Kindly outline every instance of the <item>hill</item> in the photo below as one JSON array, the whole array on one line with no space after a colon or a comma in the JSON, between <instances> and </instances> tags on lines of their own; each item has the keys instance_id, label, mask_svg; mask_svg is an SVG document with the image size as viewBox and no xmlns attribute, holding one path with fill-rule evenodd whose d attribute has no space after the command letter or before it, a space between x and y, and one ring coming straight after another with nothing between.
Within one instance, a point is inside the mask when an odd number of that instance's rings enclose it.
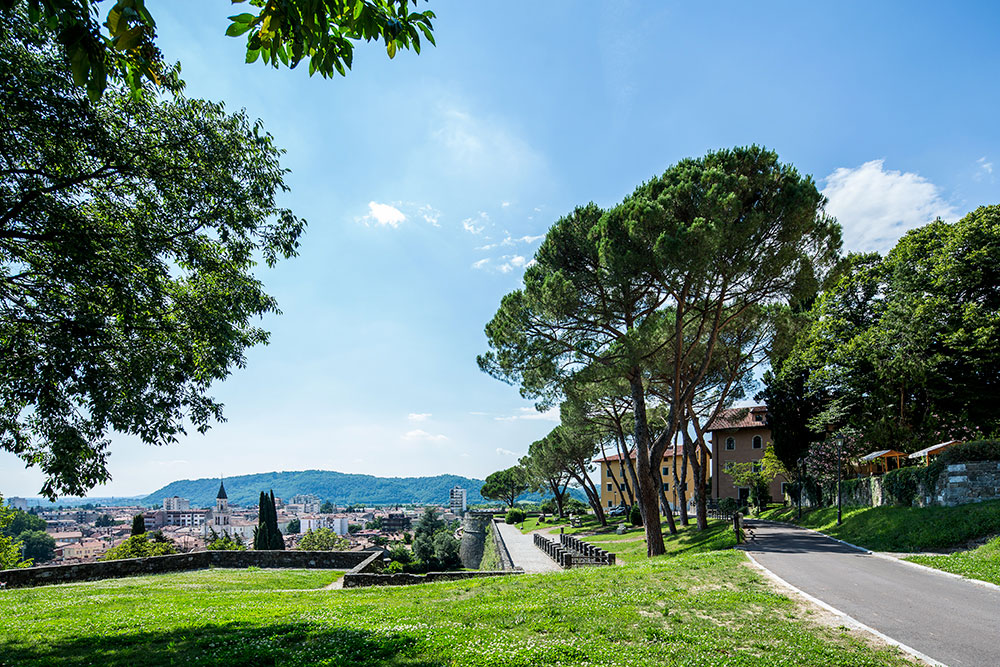
<instances>
[{"instance_id":1,"label":"hill","mask_svg":"<svg viewBox=\"0 0 1000 667\"><path fill-rule=\"evenodd\" d=\"M312 494L341 506L353 504L385 505L399 503L448 503L450 489L457 485L468 490L467 502L471 504L486 502L479 493L484 481L455 475L441 475L430 477L383 478L370 475L340 473L334 471L308 470L291 472L272 472L230 477L225 478L225 486L230 502L239 505L256 505L260 491L273 489L276 496L286 499L298 494ZM192 506L213 506L219 486L219 478L175 481L149 494L143 501L148 504L159 504L164 497L178 496L190 499ZM538 494L524 498L538 499Z\"/></svg>"}]
</instances>

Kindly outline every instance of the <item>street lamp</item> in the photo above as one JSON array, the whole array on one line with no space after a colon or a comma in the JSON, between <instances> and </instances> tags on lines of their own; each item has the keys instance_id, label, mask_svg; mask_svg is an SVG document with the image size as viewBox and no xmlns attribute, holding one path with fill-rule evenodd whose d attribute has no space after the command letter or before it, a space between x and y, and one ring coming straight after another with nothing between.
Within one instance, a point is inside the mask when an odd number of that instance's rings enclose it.
<instances>
[{"instance_id":1,"label":"street lamp","mask_svg":"<svg viewBox=\"0 0 1000 667\"><path fill-rule=\"evenodd\" d=\"M804 482L804 458L800 458L797 460L798 476L798 492L797 496L798 506L798 519L801 519L802 513L802 497Z\"/></svg>"},{"instance_id":2,"label":"street lamp","mask_svg":"<svg viewBox=\"0 0 1000 667\"><path fill-rule=\"evenodd\" d=\"M843 438L838 436L835 440L838 450L838 481L837 485L838 501L838 508L837 525L840 526L842 522L842 493L841 489L842 475L842 454Z\"/></svg>"}]
</instances>

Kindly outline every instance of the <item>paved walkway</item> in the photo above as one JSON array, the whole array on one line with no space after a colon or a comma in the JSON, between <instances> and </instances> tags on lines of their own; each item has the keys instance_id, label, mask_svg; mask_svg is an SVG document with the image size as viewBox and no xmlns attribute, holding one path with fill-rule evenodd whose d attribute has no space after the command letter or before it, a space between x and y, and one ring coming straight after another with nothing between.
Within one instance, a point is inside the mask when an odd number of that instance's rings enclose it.
<instances>
[{"instance_id":1,"label":"paved walkway","mask_svg":"<svg viewBox=\"0 0 1000 667\"><path fill-rule=\"evenodd\" d=\"M507 548L516 567L521 567L527 573L536 573L562 571L561 567L534 545L532 534L524 535L513 525L509 525L501 522L496 524Z\"/></svg>"},{"instance_id":2,"label":"paved walkway","mask_svg":"<svg viewBox=\"0 0 1000 667\"><path fill-rule=\"evenodd\" d=\"M791 526L748 522L756 531L756 540L748 543L747 550L760 564L787 582L891 638L951 667L1000 665L1000 591L995 589L859 551L820 534Z\"/></svg>"}]
</instances>

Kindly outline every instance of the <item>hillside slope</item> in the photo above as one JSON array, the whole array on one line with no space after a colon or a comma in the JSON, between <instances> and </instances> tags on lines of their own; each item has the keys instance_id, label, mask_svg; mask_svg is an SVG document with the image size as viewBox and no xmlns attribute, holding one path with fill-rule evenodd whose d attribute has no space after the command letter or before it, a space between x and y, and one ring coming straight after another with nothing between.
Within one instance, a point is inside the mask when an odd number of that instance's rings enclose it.
<instances>
[{"instance_id":1,"label":"hillside slope","mask_svg":"<svg viewBox=\"0 0 1000 667\"><path fill-rule=\"evenodd\" d=\"M355 504L435 503L444 504L448 502L450 489L457 485L467 490L469 504L485 502L479 492L484 481L455 475L441 475L429 477L386 478L367 475L318 470L289 472L272 472L226 477L225 486L230 503L241 505L256 505L260 491L274 490L275 495L286 500L297 494L313 494L324 500L329 500L340 506ZM175 495L189 499L193 506L212 506L219 487L219 478L205 479L175 481L149 494L144 501L149 504L159 504L163 498ZM525 499L539 498L528 494Z\"/></svg>"}]
</instances>

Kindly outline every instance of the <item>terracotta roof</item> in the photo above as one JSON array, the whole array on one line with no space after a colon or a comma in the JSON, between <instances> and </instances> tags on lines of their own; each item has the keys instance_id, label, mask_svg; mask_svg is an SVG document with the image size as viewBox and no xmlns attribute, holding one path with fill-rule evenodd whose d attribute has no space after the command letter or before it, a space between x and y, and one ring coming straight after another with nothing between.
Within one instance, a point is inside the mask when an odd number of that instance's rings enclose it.
<instances>
[{"instance_id":1,"label":"terracotta roof","mask_svg":"<svg viewBox=\"0 0 1000 667\"><path fill-rule=\"evenodd\" d=\"M766 428L767 406L752 406L751 407L733 408L720 410L716 418L708 424L706 431L712 431L730 429L759 428Z\"/></svg>"}]
</instances>

